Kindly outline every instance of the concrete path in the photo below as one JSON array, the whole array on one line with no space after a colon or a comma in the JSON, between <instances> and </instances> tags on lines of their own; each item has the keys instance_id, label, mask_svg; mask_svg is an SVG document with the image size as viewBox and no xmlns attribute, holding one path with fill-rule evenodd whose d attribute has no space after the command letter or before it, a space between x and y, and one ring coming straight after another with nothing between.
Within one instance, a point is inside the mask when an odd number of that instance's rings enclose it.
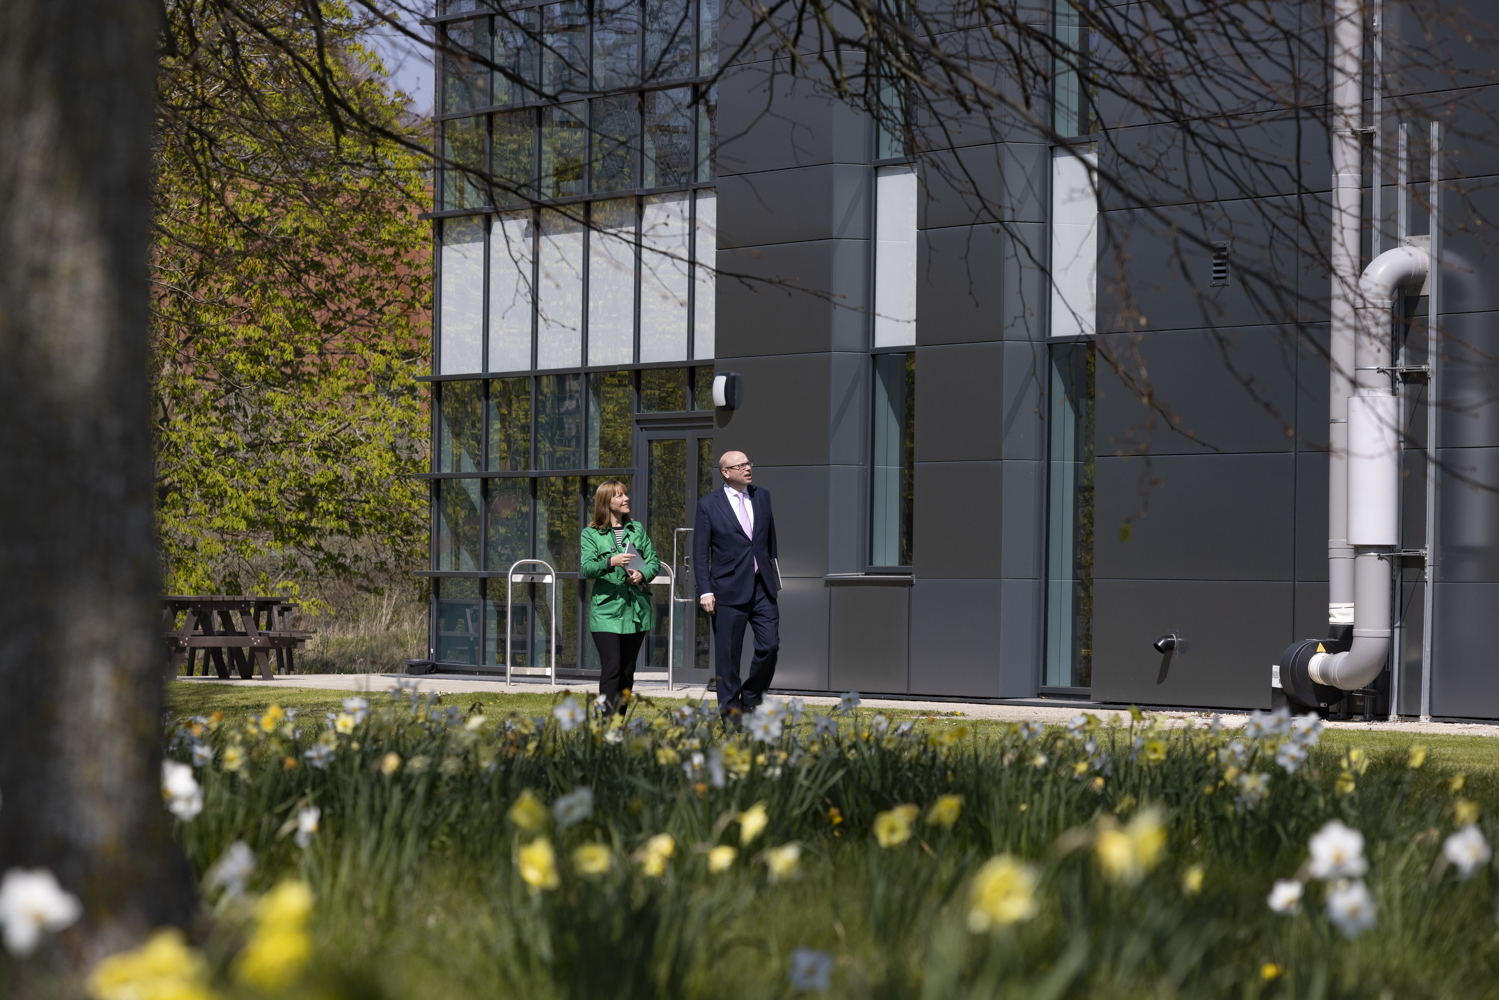
<instances>
[{"instance_id":1,"label":"concrete path","mask_svg":"<svg viewBox=\"0 0 1499 1000\"><path fill-rule=\"evenodd\" d=\"M413 677L400 674L296 674L271 680L221 680L215 677L183 677L176 679L183 684L224 684L253 690L298 689L374 692L392 691L402 684L445 694L478 693L498 694L515 693L549 694L567 690L586 693L596 690L594 683L578 679L552 686L544 676L517 677L508 691L503 677L460 674L433 674ZM1042 699L989 702L872 698L862 698L861 708L911 711L1007 721L1034 720L1047 723L1062 723L1083 711L1091 712L1106 720L1111 713L1127 713L1128 706ZM1327 728L1338 729L1499 737L1499 724L1410 721L1339 721L1326 723ZM681 686L669 694L664 672L636 674L636 692L646 697L702 698L707 694L701 685ZM1165 717L1171 726L1206 725L1213 712L1162 710L1151 714ZM1249 716L1243 713L1222 713L1222 725L1231 728L1243 727ZM800 695L809 706L838 705L838 696Z\"/></svg>"}]
</instances>

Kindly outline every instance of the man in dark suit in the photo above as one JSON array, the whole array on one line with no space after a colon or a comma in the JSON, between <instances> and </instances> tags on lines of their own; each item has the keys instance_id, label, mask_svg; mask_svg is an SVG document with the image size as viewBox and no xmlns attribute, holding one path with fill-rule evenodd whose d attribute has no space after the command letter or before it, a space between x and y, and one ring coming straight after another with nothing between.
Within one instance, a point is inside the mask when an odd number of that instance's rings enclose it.
<instances>
[{"instance_id":1,"label":"man in dark suit","mask_svg":"<svg viewBox=\"0 0 1499 1000\"><path fill-rule=\"evenodd\" d=\"M716 686L721 716L730 720L736 712L745 715L758 707L773 678L779 647L777 594L780 588L775 528L769 492L752 485L752 465L742 452L727 452L719 458L719 470L725 485L708 493L697 504L693 549L693 563L701 607L712 616L718 682ZM739 664L747 625L754 633L754 652L748 678L741 682Z\"/></svg>"}]
</instances>

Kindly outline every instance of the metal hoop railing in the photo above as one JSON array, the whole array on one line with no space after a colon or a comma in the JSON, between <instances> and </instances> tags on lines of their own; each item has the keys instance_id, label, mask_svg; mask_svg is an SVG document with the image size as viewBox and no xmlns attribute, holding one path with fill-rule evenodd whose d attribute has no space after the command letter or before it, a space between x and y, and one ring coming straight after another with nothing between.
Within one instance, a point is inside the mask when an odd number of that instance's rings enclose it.
<instances>
[{"instance_id":1,"label":"metal hoop railing","mask_svg":"<svg viewBox=\"0 0 1499 1000\"><path fill-rule=\"evenodd\" d=\"M506 682L507 690L511 688L513 663L512 644L514 625L512 612L513 604L513 584L538 582L550 586L549 621L551 634L550 649L550 684L556 686L556 601L557 589L556 572L550 564L540 559L522 559L515 562L507 573L506 628ZM538 565L546 568L546 573L515 573L516 568L522 565Z\"/></svg>"}]
</instances>

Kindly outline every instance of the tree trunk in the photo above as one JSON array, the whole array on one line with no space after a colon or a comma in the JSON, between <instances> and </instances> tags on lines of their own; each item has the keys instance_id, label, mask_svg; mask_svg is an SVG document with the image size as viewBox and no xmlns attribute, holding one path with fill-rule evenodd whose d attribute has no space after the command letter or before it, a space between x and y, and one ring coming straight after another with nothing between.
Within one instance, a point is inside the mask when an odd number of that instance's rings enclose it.
<instances>
[{"instance_id":1,"label":"tree trunk","mask_svg":"<svg viewBox=\"0 0 1499 1000\"><path fill-rule=\"evenodd\" d=\"M153 926L184 919L193 893L185 864L173 845L159 787L164 648L155 636L159 577L154 547L148 384L147 247L157 8L150 0L3 0L0 4L0 795L0 868L44 865L85 902L86 959L131 943Z\"/></svg>"}]
</instances>

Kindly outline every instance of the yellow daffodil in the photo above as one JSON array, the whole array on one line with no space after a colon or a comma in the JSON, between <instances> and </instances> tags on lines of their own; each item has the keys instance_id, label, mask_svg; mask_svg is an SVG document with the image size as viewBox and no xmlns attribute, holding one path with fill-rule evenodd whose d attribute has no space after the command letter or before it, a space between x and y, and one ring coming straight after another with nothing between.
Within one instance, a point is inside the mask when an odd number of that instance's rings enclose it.
<instances>
[{"instance_id":1,"label":"yellow daffodil","mask_svg":"<svg viewBox=\"0 0 1499 1000\"><path fill-rule=\"evenodd\" d=\"M673 766L680 763L680 754L674 748L664 746L656 748L655 755L658 764L664 766Z\"/></svg>"},{"instance_id":2,"label":"yellow daffodil","mask_svg":"<svg viewBox=\"0 0 1499 1000\"><path fill-rule=\"evenodd\" d=\"M87 977L86 993L93 1000L134 1000L160 997L175 1000L210 1000L214 995L208 984L209 966L202 954L187 945L183 933L174 927L156 930L141 948L104 958Z\"/></svg>"},{"instance_id":3,"label":"yellow daffodil","mask_svg":"<svg viewBox=\"0 0 1499 1000\"><path fill-rule=\"evenodd\" d=\"M1419 744L1413 744L1409 749L1407 765L1409 769L1419 769L1424 765L1427 755L1428 749L1425 745Z\"/></svg>"},{"instance_id":4,"label":"yellow daffodil","mask_svg":"<svg viewBox=\"0 0 1499 1000\"><path fill-rule=\"evenodd\" d=\"M961 796L946 794L939 797L928 810L925 819L927 825L939 825L945 828L951 828L960 816L962 805Z\"/></svg>"},{"instance_id":5,"label":"yellow daffodil","mask_svg":"<svg viewBox=\"0 0 1499 1000\"><path fill-rule=\"evenodd\" d=\"M728 870L733 864L737 857L737 849L728 845L719 845L711 849L708 853L708 868L711 873L721 873Z\"/></svg>"},{"instance_id":6,"label":"yellow daffodil","mask_svg":"<svg viewBox=\"0 0 1499 1000\"><path fill-rule=\"evenodd\" d=\"M1188 896L1194 896L1200 893L1203 885L1205 874L1203 866L1199 864L1193 864L1183 873L1181 882L1183 893Z\"/></svg>"},{"instance_id":7,"label":"yellow daffodil","mask_svg":"<svg viewBox=\"0 0 1499 1000\"><path fill-rule=\"evenodd\" d=\"M245 761L245 753L243 747L237 744L231 744L225 748L221 759L222 769L226 772L238 772L242 767Z\"/></svg>"},{"instance_id":8,"label":"yellow daffodil","mask_svg":"<svg viewBox=\"0 0 1499 1000\"><path fill-rule=\"evenodd\" d=\"M1370 759L1366 751L1360 748L1350 748L1345 755L1343 763L1344 770L1356 775L1363 775L1369 767Z\"/></svg>"},{"instance_id":9,"label":"yellow daffodil","mask_svg":"<svg viewBox=\"0 0 1499 1000\"><path fill-rule=\"evenodd\" d=\"M611 869L613 860L612 853L606 845L594 843L580 846L573 853L573 864L576 871L581 875L592 877L604 875Z\"/></svg>"},{"instance_id":10,"label":"yellow daffodil","mask_svg":"<svg viewBox=\"0 0 1499 1000\"><path fill-rule=\"evenodd\" d=\"M1455 825L1459 827L1467 826L1476 822L1479 816L1479 807L1477 803L1463 798L1459 798L1454 801L1453 809Z\"/></svg>"},{"instance_id":11,"label":"yellow daffodil","mask_svg":"<svg viewBox=\"0 0 1499 1000\"><path fill-rule=\"evenodd\" d=\"M781 880L791 878L798 874L801 849L800 845L793 842L779 847L767 849L764 853L770 880L773 884Z\"/></svg>"},{"instance_id":12,"label":"yellow daffodil","mask_svg":"<svg viewBox=\"0 0 1499 1000\"><path fill-rule=\"evenodd\" d=\"M1271 981L1280 977L1284 972L1283 967L1276 963L1272 962L1267 962L1261 968L1260 973L1262 978L1266 981Z\"/></svg>"},{"instance_id":13,"label":"yellow daffodil","mask_svg":"<svg viewBox=\"0 0 1499 1000\"><path fill-rule=\"evenodd\" d=\"M1005 854L994 857L984 864L975 876L970 888L967 924L972 933L982 933L997 925L1007 925L1032 918L1038 910L1036 895L1037 876L1034 867Z\"/></svg>"},{"instance_id":14,"label":"yellow daffodil","mask_svg":"<svg viewBox=\"0 0 1499 1000\"><path fill-rule=\"evenodd\" d=\"M255 908L255 930L235 962L235 978L240 982L271 992L283 990L300 977L311 956L311 941L305 929L313 904L313 897L308 884L300 881L285 881L261 898Z\"/></svg>"},{"instance_id":15,"label":"yellow daffodil","mask_svg":"<svg viewBox=\"0 0 1499 1000\"><path fill-rule=\"evenodd\" d=\"M285 712L277 705L273 703L260 718L260 729L266 733L272 733L285 719Z\"/></svg>"},{"instance_id":16,"label":"yellow daffodil","mask_svg":"<svg viewBox=\"0 0 1499 1000\"><path fill-rule=\"evenodd\" d=\"M1143 759L1152 764L1163 762L1166 758L1166 744L1164 740L1158 739L1145 741L1142 751Z\"/></svg>"},{"instance_id":17,"label":"yellow daffodil","mask_svg":"<svg viewBox=\"0 0 1499 1000\"><path fill-rule=\"evenodd\" d=\"M675 851L675 840L670 834L662 833L649 838L636 854L635 858L641 864L643 873L652 877L659 877L664 874L668 860L672 857Z\"/></svg>"},{"instance_id":18,"label":"yellow daffodil","mask_svg":"<svg viewBox=\"0 0 1499 1000\"><path fill-rule=\"evenodd\" d=\"M517 863L523 881L530 887L532 892L555 889L560 883L556 862L555 850L545 837L539 837L523 847L518 852Z\"/></svg>"},{"instance_id":19,"label":"yellow daffodil","mask_svg":"<svg viewBox=\"0 0 1499 1000\"><path fill-rule=\"evenodd\" d=\"M337 732L344 735L351 734L354 730L356 723L353 715L345 712L339 713L335 719L334 727Z\"/></svg>"},{"instance_id":20,"label":"yellow daffodil","mask_svg":"<svg viewBox=\"0 0 1499 1000\"><path fill-rule=\"evenodd\" d=\"M919 813L918 807L912 805L900 805L876 815L874 822L874 831L877 841L881 847L888 848L904 843L910 837L912 824Z\"/></svg>"},{"instance_id":21,"label":"yellow daffodil","mask_svg":"<svg viewBox=\"0 0 1499 1000\"><path fill-rule=\"evenodd\" d=\"M831 806L828 811L828 819L831 826L835 827L839 825L844 821L840 810L835 806Z\"/></svg>"},{"instance_id":22,"label":"yellow daffodil","mask_svg":"<svg viewBox=\"0 0 1499 1000\"><path fill-rule=\"evenodd\" d=\"M508 811L508 816L511 822L523 831L533 831L539 829L545 822L548 814L546 808L528 788L520 794ZM415 766L415 759L411 762Z\"/></svg>"},{"instance_id":23,"label":"yellow daffodil","mask_svg":"<svg viewBox=\"0 0 1499 1000\"><path fill-rule=\"evenodd\" d=\"M1346 770L1342 772L1337 780L1335 787L1336 793L1344 795L1351 794L1356 788L1356 776L1351 772Z\"/></svg>"},{"instance_id":24,"label":"yellow daffodil","mask_svg":"<svg viewBox=\"0 0 1499 1000\"><path fill-rule=\"evenodd\" d=\"M1462 790L1465 785L1465 775L1460 773L1454 775L1450 778L1448 783L1450 792L1454 795Z\"/></svg>"},{"instance_id":25,"label":"yellow daffodil","mask_svg":"<svg viewBox=\"0 0 1499 1000\"><path fill-rule=\"evenodd\" d=\"M755 804L745 811L739 814L738 819L740 826L740 842L742 846L747 846L760 835L768 824L768 812L764 801Z\"/></svg>"},{"instance_id":26,"label":"yellow daffodil","mask_svg":"<svg viewBox=\"0 0 1499 1000\"><path fill-rule=\"evenodd\" d=\"M1101 867L1110 879L1132 885L1138 884L1147 872L1155 867L1165 846L1166 832L1159 809L1152 807L1142 810L1121 829L1109 817L1105 817L1095 841L1095 848Z\"/></svg>"},{"instance_id":27,"label":"yellow daffodil","mask_svg":"<svg viewBox=\"0 0 1499 1000\"><path fill-rule=\"evenodd\" d=\"M381 759L379 766L381 773L386 776L393 775L400 767L402 762L399 754L392 752L388 752Z\"/></svg>"}]
</instances>

